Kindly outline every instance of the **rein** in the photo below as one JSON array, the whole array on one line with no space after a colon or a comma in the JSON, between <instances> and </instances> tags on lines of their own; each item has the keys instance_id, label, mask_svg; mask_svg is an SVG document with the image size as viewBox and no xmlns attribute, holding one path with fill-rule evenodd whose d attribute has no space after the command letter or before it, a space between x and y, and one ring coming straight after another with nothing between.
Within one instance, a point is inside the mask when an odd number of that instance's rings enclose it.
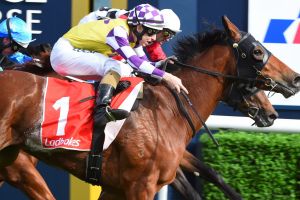
<instances>
[{"instance_id":1,"label":"rein","mask_svg":"<svg viewBox=\"0 0 300 200\"><path fill-rule=\"evenodd\" d=\"M181 113L183 114L191 128L193 133L192 136L193 137L195 136L196 132L198 132L195 127L189 114L181 100L178 94L175 89L167 88L170 90L174 97L176 101L178 107ZM208 127L205 122L197 111L193 105L193 104L187 95L184 91L181 91L180 95L181 94L192 109L192 110L202 124L205 129L210 137L213 141L216 146L219 147L219 143L218 142L214 137L212 133Z\"/></svg>"},{"instance_id":2,"label":"rein","mask_svg":"<svg viewBox=\"0 0 300 200\"><path fill-rule=\"evenodd\" d=\"M215 138L210 130L203 119L201 117L199 113L198 111L197 113L197 111L193 105L191 101L187 95L183 90L181 93L182 95L188 103L192 109L193 111L201 122L203 126L207 132L210 137L213 141L216 146L219 147L219 143L218 142Z\"/></svg>"},{"instance_id":3,"label":"rein","mask_svg":"<svg viewBox=\"0 0 300 200\"><path fill-rule=\"evenodd\" d=\"M258 80L254 78L250 78L242 77L231 75L224 74L217 72L212 71L204 69L203 67L197 67L187 64L185 64L179 61L175 60L173 60L174 62L175 63L180 66L191 69L194 71L196 71L205 74L216 77L223 77L229 79L231 79L237 82L260 83L268 85L266 84L268 84L270 80Z\"/></svg>"}]
</instances>

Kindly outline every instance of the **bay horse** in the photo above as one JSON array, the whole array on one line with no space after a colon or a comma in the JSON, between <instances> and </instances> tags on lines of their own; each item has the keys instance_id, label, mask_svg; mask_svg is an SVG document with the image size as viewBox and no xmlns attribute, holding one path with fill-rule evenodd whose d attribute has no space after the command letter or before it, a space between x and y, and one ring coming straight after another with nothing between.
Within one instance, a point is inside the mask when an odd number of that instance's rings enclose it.
<instances>
[{"instance_id":1,"label":"bay horse","mask_svg":"<svg viewBox=\"0 0 300 200\"><path fill-rule=\"evenodd\" d=\"M192 130L177 108L176 103L168 89L163 86L155 86L145 85L145 97L137 111L132 112L114 143L103 153L102 176L103 192L99 198L104 199L152 199L155 193L164 185L173 181L187 144L192 136ZM45 78L26 73L14 71L4 71L0 76L0 91L4 94L0 98L4 107L0 112L2 119L0 138L1 159L1 166L8 164L14 160L20 148L24 149L29 153L53 165L63 168L79 178L85 180L85 159L88 153L67 150L55 151L45 153L39 149L31 147L27 139L29 133L34 131L40 122L41 110L37 105L41 105L42 89L45 82ZM202 116L205 121L219 101L222 100L223 93L237 73L236 59L232 46L239 51L243 52L245 50L243 46L251 37L240 32L225 16L223 20L227 34L223 31L202 37L194 47L200 44L200 50L190 49L190 57L178 57L188 65L192 65L197 69L204 66L207 70L217 72L228 76L218 77L200 73L188 67L183 67L178 71L174 73L180 77L191 92L189 96L194 103L194 107ZM273 55L268 54L258 42L252 41L245 46L251 49L245 53L253 59L263 63L262 69L258 69L259 79L273 81L266 84L256 84L259 88L277 91L288 97L299 91L299 75L282 63ZM196 116L191 116L195 126L198 130L201 125ZM235 43L231 46L227 42L228 37ZM172 127L166 122L172 118ZM269 84L277 83L276 87ZM243 77L244 80L250 77Z\"/></svg>"},{"instance_id":2,"label":"bay horse","mask_svg":"<svg viewBox=\"0 0 300 200\"><path fill-rule=\"evenodd\" d=\"M20 189L31 199L55 199L48 187L46 183L35 168L38 161L35 157L31 156L21 150L16 160L10 165L0 169L0 181L6 181L10 184ZM228 95L227 103L254 119L257 126L268 126L273 123L274 118L270 116L276 116L276 112L262 91L253 94L248 92L237 96L241 96L243 101L239 98L234 101L230 96L233 96L233 89ZM33 62L29 62L23 65L13 65L4 67L7 70L17 70L24 71L43 76L49 76L64 79L54 72L50 63L50 57L51 47L47 44L41 44L30 48L28 53L35 59ZM231 199L241 199L240 195L237 193L228 185L224 181L213 169L206 166L199 160L187 152L184 155L181 166L188 172L197 172L208 181L213 183L218 187ZM189 183L182 172L179 167L177 171L176 177L174 181L171 185L182 194L185 198L190 200L195 199L201 199L198 194ZM251 111L255 109L255 114ZM196 164L192 161L197 160ZM264 101L269 103L263 103ZM191 171L196 169L196 171Z\"/></svg>"},{"instance_id":3,"label":"bay horse","mask_svg":"<svg viewBox=\"0 0 300 200\"><path fill-rule=\"evenodd\" d=\"M53 195L35 168L38 160L22 151L21 151L14 163L0 170L0 180L4 180L23 191L32 199L54 199ZM272 125L273 121L277 118L277 114L265 95L262 91L255 92L243 91L239 89L232 89L228 93L228 98L225 100L227 104L237 109L246 115L255 120L255 124L260 127L264 127ZM30 49L30 55L34 57L35 61L26 63L25 65L16 65L5 68L9 69L25 71L43 76L50 76L59 78L63 78L54 72L51 66L49 56L50 58L51 47L47 44L42 44ZM186 152L180 165L185 171L198 173L208 181L212 182L224 192L231 199L240 199L239 195L219 177L213 169L206 166L199 160L187 152ZM175 179L172 184L180 193L188 199L196 199L198 198L192 190L179 167ZM236 95L237 92L241 94ZM238 98L233 98L237 96Z\"/></svg>"}]
</instances>

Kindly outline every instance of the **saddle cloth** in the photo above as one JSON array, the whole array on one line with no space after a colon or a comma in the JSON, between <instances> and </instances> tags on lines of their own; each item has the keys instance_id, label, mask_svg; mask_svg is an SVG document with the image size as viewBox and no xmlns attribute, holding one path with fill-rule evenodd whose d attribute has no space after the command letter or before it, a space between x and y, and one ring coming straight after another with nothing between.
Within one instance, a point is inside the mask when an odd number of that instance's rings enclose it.
<instances>
[{"instance_id":1,"label":"saddle cloth","mask_svg":"<svg viewBox=\"0 0 300 200\"><path fill-rule=\"evenodd\" d=\"M93 112L95 97L95 93L94 86L88 83L72 82L65 81L53 78L47 78L47 83L44 90L43 109L43 114L40 132L40 140L43 148L50 149L62 148L83 151L89 151L91 147L92 132L93 126ZM143 82L143 78L133 77L128 77L120 79L132 82L131 83L130 87L113 97L111 107L115 108L124 109L130 111L136 99ZM105 141L102 149L107 149L114 139L115 139L126 119L110 122L106 125L105 132Z\"/></svg>"}]
</instances>

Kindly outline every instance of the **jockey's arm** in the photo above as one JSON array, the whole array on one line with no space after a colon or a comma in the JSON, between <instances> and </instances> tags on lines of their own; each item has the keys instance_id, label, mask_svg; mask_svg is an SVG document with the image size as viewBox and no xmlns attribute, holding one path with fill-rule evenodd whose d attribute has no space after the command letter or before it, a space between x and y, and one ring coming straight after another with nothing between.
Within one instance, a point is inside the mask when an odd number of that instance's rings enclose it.
<instances>
[{"instance_id":1,"label":"jockey's arm","mask_svg":"<svg viewBox=\"0 0 300 200\"><path fill-rule=\"evenodd\" d=\"M141 46L134 48L134 50L136 53L140 58L149 62L154 66L156 67L160 67L164 62L164 61L167 57L166 56L164 57L166 58L160 57L163 58L163 59L152 62L150 61L149 60L147 56L144 51L143 47Z\"/></svg>"},{"instance_id":2,"label":"jockey's arm","mask_svg":"<svg viewBox=\"0 0 300 200\"><path fill-rule=\"evenodd\" d=\"M129 40L128 35L126 31L123 27L118 26L111 30L108 35L106 39L106 43L119 54L125 59L130 66L137 70L151 75L156 78L162 79L163 75L164 76L165 72L157 68L151 64L148 60L140 58L129 44ZM114 34L117 33L117 35Z\"/></svg>"},{"instance_id":3,"label":"jockey's arm","mask_svg":"<svg viewBox=\"0 0 300 200\"><path fill-rule=\"evenodd\" d=\"M144 51L143 47L141 46L137 46L139 47L135 47L134 50L139 57L140 58L144 60L146 60L150 62L147 56Z\"/></svg>"}]
</instances>

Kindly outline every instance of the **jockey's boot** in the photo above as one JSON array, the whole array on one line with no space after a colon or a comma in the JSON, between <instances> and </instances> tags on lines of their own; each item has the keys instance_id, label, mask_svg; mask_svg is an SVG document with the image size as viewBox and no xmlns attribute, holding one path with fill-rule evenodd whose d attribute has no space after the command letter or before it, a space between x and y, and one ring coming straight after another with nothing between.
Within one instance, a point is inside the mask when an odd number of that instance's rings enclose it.
<instances>
[{"instance_id":1,"label":"jockey's boot","mask_svg":"<svg viewBox=\"0 0 300 200\"><path fill-rule=\"evenodd\" d=\"M112 86L117 84L119 80L117 78L117 81L111 81L116 84L111 84L104 80L107 80L107 77L103 77L103 79L99 85L98 92L98 96L96 100L96 105L94 117L95 125L98 126L105 126L108 122L127 118L129 116L129 112L125 110L121 109L112 109L110 106L111 100L116 87ZM111 76L112 78L112 74L117 72L112 72L107 75L108 77Z\"/></svg>"}]
</instances>

